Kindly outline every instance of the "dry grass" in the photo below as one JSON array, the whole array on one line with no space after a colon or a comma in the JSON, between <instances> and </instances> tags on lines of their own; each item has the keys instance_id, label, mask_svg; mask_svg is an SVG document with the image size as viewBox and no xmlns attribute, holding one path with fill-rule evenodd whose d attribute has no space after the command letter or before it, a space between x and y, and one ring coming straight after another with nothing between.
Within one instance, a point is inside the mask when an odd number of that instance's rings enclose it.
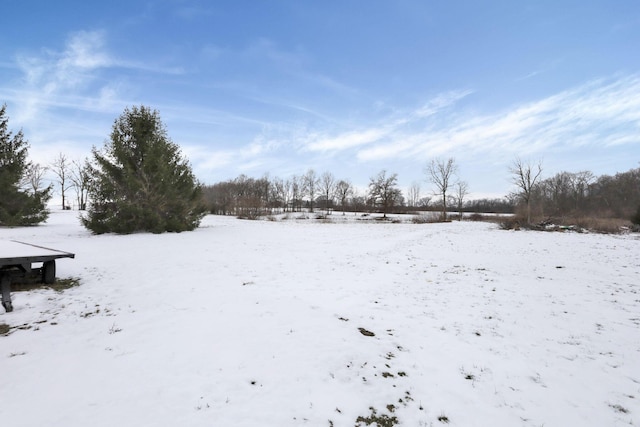
<instances>
[{"instance_id":1,"label":"dry grass","mask_svg":"<svg viewBox=\"0 0 640 427\"><path fill-rule=\"evenodd\" d=\"M28 280L24 283L12 283L11 286L12 291L15 292L28 291L36 289L51 289L58 292L61 292L67 289L80 285L80 278L68 277L70 278L56 278L55 282L51 284L45 284L36 279Z\"/></svg>"},{"instance_id":2,"label":"dry grass","mask_svg":"<svg viewBox=\"0 0 640 427\"><path fill-rule=\"evenodd\" d=\"M583 217L579 218L575 218L572 222L578 227L594 232L612 234L619 233L630 229L632 225L631 221L618 218L598 218Z\"/></svg>"},{"instance_id":3,"label":"dry grass","mask_svg":"<svg viewBox=\"0 0 640 427\"><path fill-rule=\"evenodd\" d=\"M635 230L630 220L619 218L583 217L544 218L538 217L533 220L531 224L527 224L526 218L518 215L508 218L501 218L500 222L500 228L507 230L514 230L525 229L545 231L565 231L569 230L579 232L586 232L610 234L616 234Z\"/></svg>"}]
</instances>

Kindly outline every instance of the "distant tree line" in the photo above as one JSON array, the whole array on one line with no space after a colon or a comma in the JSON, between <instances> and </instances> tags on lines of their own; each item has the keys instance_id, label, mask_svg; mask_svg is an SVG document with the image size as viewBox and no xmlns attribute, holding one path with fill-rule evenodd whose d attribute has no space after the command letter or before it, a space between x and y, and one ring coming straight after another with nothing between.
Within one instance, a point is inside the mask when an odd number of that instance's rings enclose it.
<instances>
[{"instance_id":1,"label":"distant tree line","mask_svg":"<svg viewBox=\"0 0 640 427\"><path fill-rule=\"evenodd\" d=\"M541 181L534 186L531 191L532 212L539 218L551 217L563 221L579 217L618 218L631 219L637 214L640 207L640 167L611 176L605 175L597 177L589 171L572 172L562 172Z\"/></svg>"},{"instance_id":2,"label":"distant tree line","mask_svg":"<svg viewBox=\"0 0 640 427\"><path fill-rule=\"evenodd\" d=\"M514 192L502 198L487 198L466 200L469 184L456 178L457 166L453 159L435 159L425 167L425 181L433 183L436 191L422 197L420 185L414 182L408 190L405 196L397 185L397 174L389 174L384 170L370 178L369 187L364 191L356 189L347 179L337 180L328 172L318 176L312 169L303 175L286 178L272 178L267 175L257 179L242 175L234 179L203 187L204 202L211 213L251 218L277 213L321 210L326 213L337 212L378 212L384 215L391 213L407 213L423 211L439 211L445 220L447 212L517 214L525 224L552 218L561 222L584 216L604 218L636 219L634 223L640 223L640 168L617 174L613 176L605 175L598 177L588 171L559 173L552 177L543 179L541 162L533 164L516 159L509 170L516 188Z\"/></svg>"},{"instance_id":3,"label":"distant tree line","mask_svg":"<svg viewBox=\"0 0 640 427\"><path fill-rule=\"evenodd\" d=\"M515 205L513 198L475 200L467 201L468 184L456 178L457 168L454 158L444 160L435 158L425 169L426 179L435 184L437 190L433 195L440 197L422 196L420 185L416 182L410 187L406 198L397 183L397 174L383 170L371 177L367 188L358 190L348 179L336 179L329 171L318 175L312 168L302 175L295 175L285 179L266 175L261 178L253 178L242 175L236 178L203 187L204 202L211 213L222 215L232 215L244 218L255 218L276 213L305 211L310 212L319 211L325 214L336 212L378 212L383 214L416 212L432 210L441 212L442 219L446 220L448 211L451 207L461 212L485 212L508 213L513 212Z\"/></svg>"},{"instance_id":4,"label":"distant tree line","mask_svg":"<svg viewBox=\"0 0 640 427\"><path fill-rule=\"evenodd\" d=\"M198 226L204 212L250 218L285 212L320 212L325 215L335 212L378 212L384 214L438 211L442 221L448 220L452 211L458 213L461 220L463 212L488 213L516 213L516 217L527 224L547 218L553 218L562 222L581 217L620 218L640 224L640 167L612 176L596 176L589 171L563 172L544 179L541 161L533 164L516 158L509 169L516 191L503 198L467 200L469 185L458 178L458 166L453 158L431 160L424 169L425 181L433 185L431 194L423 195L419 183L414 182L405 195L397 185L397 174L383 170L371 177L366 188L357 188L347 179L336 179L329 171L318 175L313 168L302 174L284 178L265 176L256 179L245 175L211 185L203 185L197 181L186 158L181 155L179 147L171 141L157 111L144 106L127 109L114 123L110 138L101 150L94 148L91 157L82 161L70 160L62 152L47 167L27 161L29 144L22 133L9 130L5 104L0 109L0 226L34 225L46 220L53 186L44 184L45 173L50 171L59 187L63 209L71 209L67 191L75 189L75 207L86 212L81 222L94 233L150 231L155 232L191 230Z\"/></svg>"}]
</instances>

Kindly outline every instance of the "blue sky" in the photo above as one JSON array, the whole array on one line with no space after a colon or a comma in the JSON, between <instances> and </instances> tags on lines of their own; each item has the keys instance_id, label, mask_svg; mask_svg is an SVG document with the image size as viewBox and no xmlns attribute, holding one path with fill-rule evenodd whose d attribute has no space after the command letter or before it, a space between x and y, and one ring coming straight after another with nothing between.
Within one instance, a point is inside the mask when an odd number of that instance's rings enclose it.
<instances>
[{"instance_id":1,"label":"blue sky","mask_svg":"<svg viewBox=\"0 0 640 427\"><path fill-rule=\"evenodd\" d=\"M60 152L80 160L107 140L114 120L129 106L144 104L158 110L172 140L180 145L201 182L209 184L243 175L287 178L313 168L319 174L328 171L363 188L381 169L397 174L402 189L418 181L425 196L432 190L423 170L430 159L455 157L461 179L467 181L474 197L501 196L512 190L508 168L516 156L543 164L545 178L560 172L589 170L597 175L612 174L640 166L640 3L635 0L599 1L527 1L327 0L213 1L183 0L86 2L25 0L4 3L0 23L0 102L7 103L11 129L22 129L31 145L31 159L46 165Z\"/></svg>"}]
</instances>

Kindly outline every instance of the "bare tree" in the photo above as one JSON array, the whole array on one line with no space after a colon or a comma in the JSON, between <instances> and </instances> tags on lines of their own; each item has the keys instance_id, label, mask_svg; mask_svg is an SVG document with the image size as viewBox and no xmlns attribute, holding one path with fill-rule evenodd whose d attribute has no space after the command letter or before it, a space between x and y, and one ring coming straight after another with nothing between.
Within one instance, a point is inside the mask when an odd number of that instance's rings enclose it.
<instances>
[{"instance_id":1,"label":"bare tree","mask_svg":"<svg viewBox=\"0 0 640 427\"><path fill-rule=\"evenodd\" d=\"M51 164L51 169L57 177L58 181L57 181L60 186L60 189L62 201L62 209L66 209L68 208L65 196L69 186L70 174L70 168L71 164L65 154L61 153L54 160Z\"/></svg>"},{"instance_id":2,"label":"bare tree","mask_svg":"<svg viewBox=\"0 0 640 427\"><path fill-rule=\"evenodd\" d=\"M467 182L463 181L457 181L454 187L454 192L455 192L454 196L456 200L458 206L459 216L459 220L461 221L463 217L462 211L464 200L468 193L468 186Z\"/></svg>"},{"instance_id":3,"label":"bare tree","mask_svg":"<svg viewBox=\"0 0 640 427\"><path fill-rule=\"evenodd\" d=\"M291 179L286 179L283 184L284 203L284 207L285 213L289 208L289 207L292 202L293 196L292 187L293 187Z\"/></svg>"},{"instance_id":4,"label":"bare tree","mask_svg":"<svg viewBox=\"0 0 640 427\"><path fill-rule=\"evenodd\" d=\"M425 197L421 197L418 202L418 207L419 207L426 210L429 206L432 198L431 196L423 196Z\"/></svg>"},{"instance_id":5,"label":"bare tree","mask_svg":"<svg viewBox=\"0 0 640 427\"><path fill-rule=\"evenodd\" d=\"M91 178L91 166L86 158L84 162L74 161L72 163L69 177L76 192L76 196L79 210L86 210L88 189Z\"/></svg>"},{"instance_id":6,"label":"bare tree","mask_svg":"<svg viewBox=\"0 0 640 427\"><path fill-rule=\"evenodd\" d=\"M292 205L292 209L294 212L298 210L300 206L303 195L303 190L301 182L301 178L295 175L291 179L291 185Z\"/></svg>"},{"instance_id":7,"label":"bare tree","mask_svg":"<svg viewBox=\"0 0 640 427\"><path fill-rule=\"evenodd\" d=\"M387 177L385 169L376 176L370 178L369 189L369 197L376 204L381 206L383 210L383 217L386 218L387 212L390 212L395 204L401 200L401 192L397 187L397 174L393 174Z\"/></svg>"},{"instance_id":8,"label":"bare tree","mask_svg":"<svg viewBox=\"0 0 640 427\"><path fill-rule=\"evenodd\" d=\"M582 207L581 204L588 194L589 185L594 182L595 176L589 171L581 171L571 175L571 185L572 193L574 204L574 208L576 211Z\"/></svg>"},{"instance_id":9,"label":"bare tree","mask_svg":"<svg viewBox=\"0 0 640 427\"><path fill-rule=\"evenodd\" d=\"M428 165L425 172L428 180L436 186L437 190L436 195L442 195L442 220L447 221L447 193L451 185L451 181L457 170L457 166L453 157L446 160L440 159L433 159Z\"/></svg>"},{"instance_id":10,"label":"bare tree","mask_svg":"<svg viewBox=\"0 0 640 427\"><path fill-rule=\"evenodd\" d=\"M329 206L333 201L333 195L335 187L335 178L330 172L326 172L321 175L319 183L322 193L323 197L324 195L325 210L328 215Z\"/></svg>"},{"instance_id":11,"label":"bare tree","mask_svg":"<svg viewBox=\"0 0 640 427\"><path fill-rule=\"evenodd\" d=\"M533 190L542 173L542 162L540 161L534 166L529 162L524 162L517 156L509 170L512 175L512 182L517 186L520 191L519 196L525 202L527 211L527 223L531 223L531 199Z\"/></svg>"},{"instance_id":12,"label":"bare tree","mask_svg":"<svg viewBox=\"0 0 640 427\"><path fill-rule=\"evenodd\" d=\"M27 188L35 194L40 190L43 186L44 177L48 169L36 163L29 163L26 169L21 186Z\"/></svg>"},{"instance_id":13,"label":"bare tree","mask_svg":"<svg viewBox=\"0 0 640 427\"><path fill-rule=\"evenodd\" d=\"M360 192L357 187L352 187L351 196L351 202L354 214L354 217L360 211L366 210L367 202L366 197L360 194Z\"/></svg>"},{"instance_id":14,"label":"bare tree","mask_svg":"<svg viewBox=\"0 0 640 427\"><path fill-rule=\"evenodd\" d=\"M346 201L349 196L353 194L353 188L350 182L346 180L339 180L335 187L335 192L337 197L340 201L341 206L344 216L345 214L345 209Z\"/></svg>"},{"instance_id":15,"label":"bare tree","mask_svg":"<svg viewBox=\"0 0 640 427\"><path fill-rule=\"evenodd\" d=\"M409 188L407 193L408 197L408 201L409 207L414 208L418 207L420 199L420 195L421 189L420 183L416 181L414 181Z\"/></svg>"},{"instance_id":16,"label":"bare tree","mask_svg":"<svg viewBox=\"0 0 640 427\"><path fill-rule=\"evenodd\" d=\"M282 208L286 207L286 202L287 202L286 198L285 183L283 179L275 176L272 180L271 189L272 196L271 197L272 203L277 207Z\"/></svg>"},{"instance_id":17,"label":"bare tree","mask_svg":"<svg viewBox=\"0 0 640 427\"><path fill-rule=\"evenodd\" d=\"M318 192L319 180L314 170L310 168L305 175L303 175L302 179L303 193L309 196L310 204L310 212L313 212L313 208L315 199Z\"/></svg>"},{"instance_id":18,"label":"bare tree","mask_svg":"<svg viewBox=\"0 0 640 427\"><path fill-rule=\"evenodd\" d=\"M262 178L255 180L255 190L259 198L262 202L263 208L268 210L270 214L272 211L272 202L271 197L273 194L272 187L272 183L269 177L269 173L265 173Z\"/></svg>"}]
</instances>

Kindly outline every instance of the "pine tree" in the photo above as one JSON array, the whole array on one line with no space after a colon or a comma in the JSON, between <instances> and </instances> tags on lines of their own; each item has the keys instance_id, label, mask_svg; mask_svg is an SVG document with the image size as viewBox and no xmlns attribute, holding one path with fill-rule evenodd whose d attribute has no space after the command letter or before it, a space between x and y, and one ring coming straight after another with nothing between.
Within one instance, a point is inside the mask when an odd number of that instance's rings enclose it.
<instances>
[{"instance_id":1,"label":"pine tree","mask_svg":"<svg viewBox=\"0 0 640 427\"><path fill-rule=\"evenodd\" d=\"M156 233L190 231L198 226L205 210L202 201L202 189L194 176L188 161L181 155L179 147L170 140L158 112L142 105L126 110L114 123L110 138L101 151L93 149L92 181L89 188L90 205L86 216L82 218L84 226L97 234L112 232L123 234L144 231Z\"/></svg>"},{"instance_id":2,"label":"pine tree","mask_svg":"<svg viewBox=\"0 0 640 427\"><path fill-rule=\"evenodd\" d=\"M49 213L46 207L46 203L51 197L51 187L41 190L34 188L23 188L27 172L33 166L27 159L29 146L21 130L14 135L8 128L8 117L5 116L6 104L0 108L0 225L9 226L35 225L46 220Z\"/></svg>"}]
</instances>

